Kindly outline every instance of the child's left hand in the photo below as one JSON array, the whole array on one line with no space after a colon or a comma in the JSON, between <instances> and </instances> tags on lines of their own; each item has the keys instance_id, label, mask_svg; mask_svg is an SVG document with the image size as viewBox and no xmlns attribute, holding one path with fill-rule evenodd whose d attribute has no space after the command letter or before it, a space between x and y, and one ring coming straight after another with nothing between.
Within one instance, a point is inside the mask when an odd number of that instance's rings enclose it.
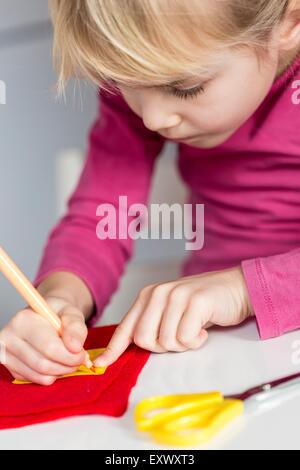
<instances>
[{"instance_id":1,"label":"child's left hand","mask_svg":"<svg viewBox=\"0 0 300 470\"><path fill-rule=\"evenodd\" d=\"M117 328L106 350L96 362L96 366L107 366L115 362L132 342L144 349L159 353L171 351L180 352L201 347L209 336L206 330L209 326L216 325L225 327L239 324L253 314L241 266L224 270L186 277L165 283L151 285L142 289L133 305Z\"/></svg>"}]
</instances>

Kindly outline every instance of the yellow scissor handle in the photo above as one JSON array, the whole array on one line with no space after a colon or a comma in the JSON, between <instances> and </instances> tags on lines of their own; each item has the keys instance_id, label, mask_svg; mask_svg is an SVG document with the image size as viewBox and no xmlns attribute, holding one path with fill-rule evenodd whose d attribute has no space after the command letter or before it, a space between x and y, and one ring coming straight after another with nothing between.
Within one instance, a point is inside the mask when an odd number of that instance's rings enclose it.
<instances>
[{"instance_id":1,"label":"yellow scissor handle","mask_svg":"<svg viewBox=\"0 0 300 470\"><path fill-rule=\"evenodd\" d=\"M154 429L150 431L152 437L157 443L181 447L198 446L208 442L210 440L233 420L243 414L244 408L243 402L239 400L224 399L222 403L216 403L210 406L206 409L166 421Z\"/></svg>"},{"instance_id":2,"label":"yellow scissor handle","mask_svg":"<svg viewBox=\"0 0 300 470\"><path fill-rule=\"evenodd\" d=\"M141 431L151 431L160 426L167 423L175 418L183 417L211 407L222 403L225 400L220 392L211 392L209 393L185 394L177 395L156 396L143 400L136 406L135 413L135 420L137 428Z\"/></svg>"}]
</instances>

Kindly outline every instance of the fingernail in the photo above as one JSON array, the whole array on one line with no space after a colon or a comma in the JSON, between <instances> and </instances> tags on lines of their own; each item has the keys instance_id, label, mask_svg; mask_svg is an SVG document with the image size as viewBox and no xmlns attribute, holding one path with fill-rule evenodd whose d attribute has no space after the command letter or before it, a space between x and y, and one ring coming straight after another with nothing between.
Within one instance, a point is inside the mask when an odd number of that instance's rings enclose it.
<instances>
[{"instance_id":1,"label":"fingernail","mask_svg":"<svg viewBox=\"0 0 300 470\"><path fill-rule=\"evenodd\" d=\"M94 366L93 362L89 359L87 359L86 364L86 366L90 369Z\"/></svg>"},{"instance_id":2,"label":"fingernail","mask_svg":"<svg viewBox=\"0 0 300 470\"><path fill-rule=\"evenodd\" d=\"M88 368L92 368L94 365L92 361L91 361L88 353L86 353L85 364Z\"/></svg>"}]
</instances>

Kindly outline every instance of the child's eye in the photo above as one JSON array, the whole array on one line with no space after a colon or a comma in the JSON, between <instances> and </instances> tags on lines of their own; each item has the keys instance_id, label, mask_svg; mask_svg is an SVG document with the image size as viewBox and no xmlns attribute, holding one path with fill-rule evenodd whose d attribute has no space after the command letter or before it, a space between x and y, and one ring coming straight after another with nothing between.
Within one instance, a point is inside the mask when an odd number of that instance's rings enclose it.
<instances>
[{"instance_id":1,"label":"child's eye","mask_svg":"<svg viewBox=\"0 0 300 470\"><path fill-rule=\"evenodd\" d=\"M194 98L198 96L199 94L204 93L205 90L203 85L199 86L197 86L192 88L184 89L176 88L172 87L168 87L168 90L172 95L177 97L181 99L185 99Z\"/></svg>"}]
</instances>

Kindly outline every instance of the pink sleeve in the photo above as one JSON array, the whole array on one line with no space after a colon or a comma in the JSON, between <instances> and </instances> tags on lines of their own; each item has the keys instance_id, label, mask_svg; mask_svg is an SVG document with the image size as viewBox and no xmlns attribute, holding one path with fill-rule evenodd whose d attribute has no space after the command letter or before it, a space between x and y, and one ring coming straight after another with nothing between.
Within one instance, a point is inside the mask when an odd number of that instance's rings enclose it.
<instances>
[{"instance_id":1,"label":"pink sleeve","mask_svg":"<svg viewBox=\"0 0 300 470\"><path fill-rule=\"evenodd\" d=\"M68 212L51 232L45 250L34 284L37 285L51 273L59 271L71 272L79 276L88 286L94 298L96 309L90 323L94 324L115 291L126 264L133 252L133 243L131 239L110 239L100 240L95 233L100 219L96 214L97 207L103 203L109 203L115 207L118 221L119 196L127 196L129 206L135 203L147 204L152 173L155 161L163 146L164 140L156 133L147 130L142 121L129 107L120 94L111 95L100 91L100 115L91 130L89 149L86 163L78 185L68 204Z\"/></svg>"},{"instance_id":2,"label":"pink sleeve","mask_svg":"<svg viewBox=\"0 0 300 470\"><path fill-rule=\"evenodd\" d=\"M300 249L296 249L287 253L261 258L242 261L242 267L251 301L256 317L260 333L261 339L267 339L281 335L289 331L295 330L300 328Z\"/></svg>"}]
</instances>

